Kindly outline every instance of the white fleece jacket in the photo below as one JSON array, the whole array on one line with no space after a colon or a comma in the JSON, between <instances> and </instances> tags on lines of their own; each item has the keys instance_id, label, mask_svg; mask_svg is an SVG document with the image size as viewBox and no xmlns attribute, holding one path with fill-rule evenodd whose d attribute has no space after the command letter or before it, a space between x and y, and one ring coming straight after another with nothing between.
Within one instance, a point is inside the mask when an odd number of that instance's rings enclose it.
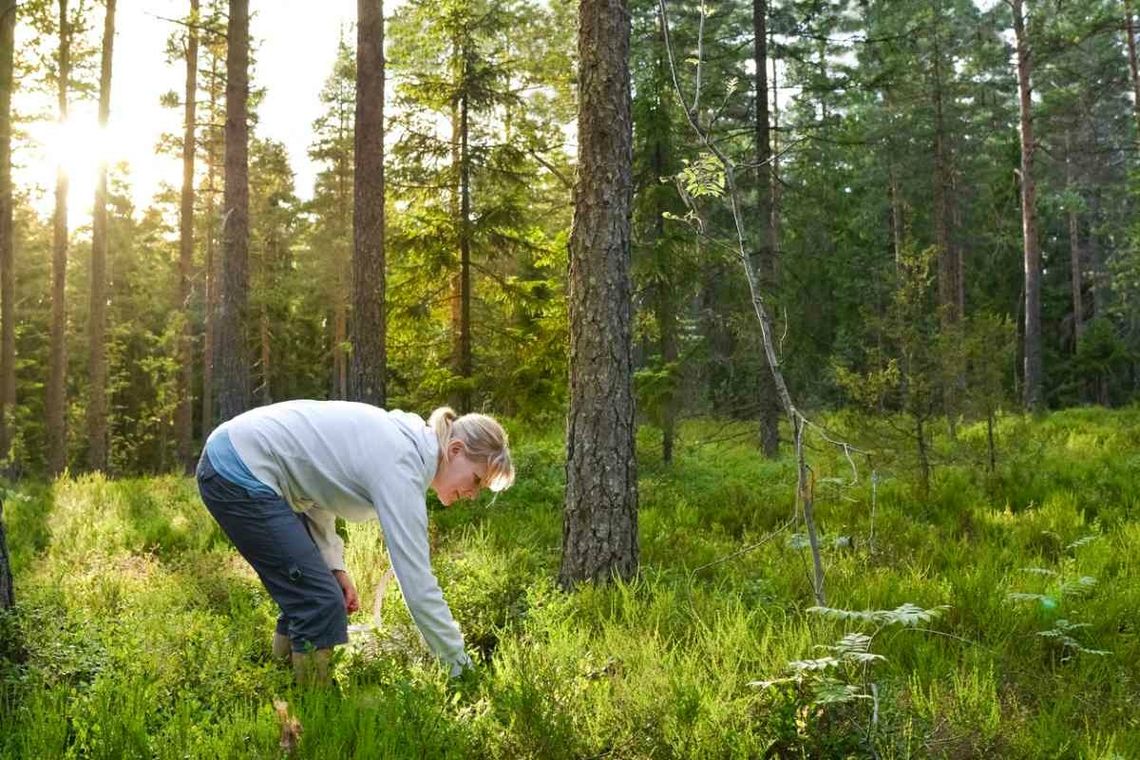
<instances>
[{"instance_id":1,"label":"white fleece jacket","mask_svg":"<svg viewBox=\"0 0 1140 760\"><path fill-rule=\"evenodd\" d=\"M344 543L334 530L337 515L353 522L379 518L392 566L409 611L432 651L455 670L469 663L461 633L446 602L430 565L425 494L436 472L439 448L436 436L420 416L400 411L387 411L361 402L304 400L283 402L252 409L223 424L236 451L255 477L275 490L296 510L311 518L313 536L329 569L344 569Z\"/></svg>"}]
</instances>

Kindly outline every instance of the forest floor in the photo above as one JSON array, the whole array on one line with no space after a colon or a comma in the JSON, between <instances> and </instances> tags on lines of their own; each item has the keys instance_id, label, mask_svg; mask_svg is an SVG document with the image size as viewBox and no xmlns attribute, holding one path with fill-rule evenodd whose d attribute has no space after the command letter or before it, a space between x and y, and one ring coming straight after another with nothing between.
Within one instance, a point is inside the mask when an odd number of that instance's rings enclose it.
<instances>
[{"instance_id":1,"label":"forest floor","mask_svg":"<svg viewBox=\"0 0 1140 760\"><path fill-rule=\"evenodd\" d=\"M632 582L563 593L554 584L560 560L563 443L555 429L539 437L523 426L514 431L518 483L496 499L432 511L433 559L442 587L480 665L470 676L453 682L424 652L394 583L383 594L382 626L338 651L332 691L299 692L269 651L276 609L202 507L191 479L173 476L109 481L93 475L10 488L4 503L16 578L17 612L0 619L0 758L281 758L281 720L273 701L282 699L303 733L292 755L313 758L1065 757L1140 758L1140 410L1073 409L1036 419L1002 416L996 428L996 468L990 472L985 424L960 427L953 441L941 429L929 454L935 469L926 495L918 485L903 423L889 452L889 427L837 415L827 422L874 456L856 456L857 483L847 460L817 441L811 449L829 609L815 609L802 527L790 525L795 468L789 450L775 463L759 459L749 424L694 420L683 425L674 465L661 465L658 432L644 427L640 439L640 576ZM351 622L364 626L373 620L372 597L388 565L375 525L348 527L348 563L366 604Z\"/></svg>"}]
</instances>

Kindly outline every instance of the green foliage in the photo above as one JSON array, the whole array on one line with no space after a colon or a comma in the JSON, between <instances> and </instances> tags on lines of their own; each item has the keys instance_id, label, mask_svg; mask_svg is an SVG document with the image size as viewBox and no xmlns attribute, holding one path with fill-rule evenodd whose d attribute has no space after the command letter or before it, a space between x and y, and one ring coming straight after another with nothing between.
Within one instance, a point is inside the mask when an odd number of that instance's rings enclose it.
<instances>
[{"instance_id":1,"label":"green foliage","mask_svg":"<svg viewBox=\"0 0 1140 760\"><path fill-rule=\"evenodd\" d=\"M463 682L451 683L420 645L394 584L385 592L381 626L373 636L357 632L334 664L340 688L329 694L296 692L268 649L276 610L247 565L234 553L185 478L58 480L51 488L19 486L5 495L5 517L16 566L18 609L8 622L29 653L25 662L0 661L0 757L281 757L273 699L284 699L304 728L297 756L580 757L610 752L632 758L715 756L979 756L1023 757L1126 754L1140 738L1130 721L1140 652L1131 630L1140 611L1140 579L1131 558L1140 548L1140 532L1126 515L1138 509L1134 477L1093 522L1091 510L1107 497L1082 486L1085 469L1108 473L1140 452L1135 411L1082 410L1033 420L997 418L998 473L963 464L941 469L925 502L899 477L880 484L872 544L869 482L818 490L817 513L825 535L853 537L852 543L824 546L830 607L814 609L799 550L778 539L718 563L778 529L791 509L790 460L759 461L745 424L700 419L683 424L674 467L659 465L642 430L641 573L635 581L563 593L556 588L564 444L557 430L510 423L520 475L517 485L493 500L431 511L433 565L479 666ZM388 566L375 525L349 525L347 559L366 601ZM851 475L844 458L819 456L819 481ZM1058 598L1057 610L1007 598L1010 591ZM771 672L768 689L748 684ZM971 441L977 432L967 425L958 436ZM371 621L371 609L351 622Z\"/></svg>"},{"instance_id":2,"label":"green foliage","mask_svg":"<svg viewBox=\"0 0 1140 760\"><path fill-rule=\"evenodd\" d=\"M1081 631L1092 627L1086 623L1075 623L1063 618L1054 619L1058 611L1065 603L1086 598L1093 594L1097 585L1097 578L1087 575L1076 575L1077 551L1099 539L1098 534L1089 534L1065 544L1058 570L1040 567L1022 567L1023 572L1044 579L1048 585L1044 593L1026 592L1009 592L1006 597L1011 601L1032 603L1039 608L1043 617L1052 622L1052 627L1036 632L1037 636L1042 638L1058 656L1058 661L1063 664L1078 654L1103 655L1112 654L1108 650L1088 648L1075 637ZM1051 537L1059 538L1057 534L1050 532Z\"/></svg>"}]
</instances>

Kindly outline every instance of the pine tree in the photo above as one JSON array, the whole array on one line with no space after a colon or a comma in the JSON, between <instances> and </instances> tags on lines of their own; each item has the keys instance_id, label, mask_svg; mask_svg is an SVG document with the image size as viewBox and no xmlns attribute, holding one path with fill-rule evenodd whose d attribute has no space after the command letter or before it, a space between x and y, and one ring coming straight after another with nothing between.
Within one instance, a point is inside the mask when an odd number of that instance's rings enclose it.
<instances>
[{"instance_id":1,"label":"pine tree","mask_svg":"<svg viewBox=\"0 0 1140 760\"><path fill-rule=\"evenodd\" d=\"M195 200L194 187L195 153L197 149L197 123L199 25L201 21L199 0L191 0L181 55L185 63L185 82L182 101L183 109L182 161L183 169L179 211L179 242L178 298L177 307L183 315L183 332L179 348L179 360L181 368L178 392L178 404L175 423L179 465L189 471L193 466L192 448L193 428L194 331L191 306L194 259L194 220Z\"/></svg>"},{"instance_id":2,"label":"pine tree","mask_svg":"<svg viewBox=\"0 0 1140 760\"><path fill-rule=\"evenodd\" d=\"M354 135L354 216L353 293L352 325L350 331L352 346L352 365L350 375L350 395L353 399L383 406L385 402L385 382L386 360L385 289L384 86L385 78L383 49L384 25L382 0L358 0L356 107Z\"/></svg>"},{"instance_id":3,"label":"pine tree","mask_svg":"<svg viewBox=\"0 0 1140 760\"><path fill-rule=\"evenodd\" d=\"M66 334L66 276L68 252L68 211L67 207L68 177L61 165L57 171L55 190L55 209L53 214L51 347L48 382L46 390L46 408L48 439L48 473L54 476L62 472L67 464L67 408L66 387L67 365ZM58 113L58 122L62 125L67 121L71 72L71 37L74 30L73 20L68 15L68 0L58 0L58 30L59 40L56 78Z\"/></svg>"},{"instance_id":4,"label":"pine tree","mask_svg":"<svg viewBox=\"0 0 1140 760\"><path fill-rule=\"evenodd\" d=\"M219 386L219 411L222 419L227 420L247 410L251 404L248 353L248 318L249 276L248 267L249 221L248 146L249 51L248 0L230 0L227 39L226 92L225 189L223 219L223 274L218 324L217 365Z\"/></svg>"},{"instance_id":5,"label":"pine tree","mask_svg":"<svg viewBox=\"0 0 1140 760\"><path fill-rule=\"evenodd\" d=\"M1041 253L1038 240L1035 166L1036 145L1033 126L1032 86L1033 54L1026 27L1027 14L1024 0L1011 0L1016 47L1016 63L1019 92L1019 124L1021 143L1020 179L1025 285L1024 338L1024 386L1023 401L1025 408L1031 411L1038 411L1043 403L1041 312Z\"/></svg>"},{"instance_id":6,"label":"pine tree","mask_svg":"<svg viewBox=\"0 0 1140 760\"><path fill-rule=\"evenodd\" d=\"M0 5L0 461L6 461L10 455L12 435L12 419L16 403L14 277L15 258L14 249L13 191L11 171L12 115L11 101L14 88L14 34L17 12L16 0L4 0Z\"/></svg>"},{"instance_id":7,"label":"pine tree","mask_svg":"<svg viewBox=\"0 0 1140 760\"><path fill-rule=\"evenodd\" d=\"M334 69L323 88L320 97L327 110L313 125L315 140L309 151L310 158L326 167L318 173L310 208L316 217L309 246L320 263L317 273L326 306L331 312L331 333L328 340L331 369L329 395L334 398L348 398L348 336L347 332L352 256L354 177L353 152L356 66L353 53L342 37L339 43Z\"/></svg>"},{"instance_id":8,"label":"pine tree","mask_svg":"<svg viewBox=\"0 0 1140 760\"><path fill-rule=\"evenodd\" d=\"M567 475L560 582L565 588L586 580L606 581L613 577L630 578L638 567L637 498L632 381L630 238L632 128L629 62L630 16L628 5L621 0L581 0L579 16L579 147L574 219L570 242L570 406L567 430Z\"/></svg>"},{"instance_id":9,"label":"pine tree","mask_svg":"<svg viewBox=\"0 0 1140 760\"><path fill-rule=\"evenodd\" d=\"M92 470L106 471L108 461L107 451L108 441L106 379L107 370L105 341L106 329L107 191L108 164L104 159L99 166L94 203L90 283L89 352L89 381L90 388L87 413L89 447L88 452L88 465ZM116 0L104 0L105 7L99 92L99 126L106 130L110 112L110 105Z\"/></svg>"}]
</instances>

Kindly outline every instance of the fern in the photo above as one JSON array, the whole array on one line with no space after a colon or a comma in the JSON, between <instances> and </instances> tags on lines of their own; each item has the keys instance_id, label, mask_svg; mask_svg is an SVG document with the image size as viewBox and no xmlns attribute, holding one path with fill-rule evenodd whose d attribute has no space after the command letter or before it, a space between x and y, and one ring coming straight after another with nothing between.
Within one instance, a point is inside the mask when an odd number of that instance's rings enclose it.
<instances>
[{"instance_id":1,"label":"fern","mask_svg":"<svg viewBox=\"0 0 1140 760\"><path fill-rule=\"evenodd\" d=\"M860 687L832 678L824 678L813 684L812 692L813 696L812 706L819 706L844 703L859 699L871 699L870 695L863 693Z\"/></svg>"},{"instance_id":2,"label":"fern","mask_svg":"<svg viewBox=\"0 0 1140 760\"><path fill-rule=\"evenodd\" d=\"M1066 546L1066 551L1072 552L1099 539L1099 536L1095 534L1089 534L1073 541Z\"/></svg>"},{"instance_id":3,"label":"fern","mask_svg":"<svg viewBox=\"0 0 1140 760\"><path fill-rule=\"evenodd\" d=\"M1096 578L1089 576L1083 576L1075 580L1067 581L1061 585L1060 590L1061 596L1083 597L1090 593L1097 583Z\"/></svg>"},{"instance_id":4,"label":"fern","mask_svg":"<svg viewBox=\"0 0 1140 760\"><path fill-rule=\"evenodd\" d=\"M1097 656L1105 656L1113 654L1108 650L1086 648L1078 639L1071 635L1081 629L1086 629L1091 626L1086 623L1072 623L1065 619L1057 619L1052 629L1038 632L1037 635L1043 638L1057 642L1066 653L1061 661L1065 661L1077 654L1087 654Z\"/></svg>"},{"instance_id":5,"label":"fern","mask_svg":"<svg viewBox=\"0 0 1140 760\"><path fill-rule=\"evenodd\" d=\"M837 658L829 657L807 660L793 660L788 663L788 667L793 671L797 673L816 671L821 671L836 667L841 663Z\"/></svg>"},{"instance_id":6,"label":"fern","mask_svg":"<svg viewBox=\"0 0 1140 760\"><path fill-rule=\"evenodd\" d=\"M925 609L908 602L892 610L869 610L857 611L818 606L809 607L807 612L819 615L828 619L849 622L869 623L883 627L891 625L900 625L906 627L914 627L921 623L930 622L949 609L949 605L940 605L936 607Z\"/></svg>"}]
</instances>

